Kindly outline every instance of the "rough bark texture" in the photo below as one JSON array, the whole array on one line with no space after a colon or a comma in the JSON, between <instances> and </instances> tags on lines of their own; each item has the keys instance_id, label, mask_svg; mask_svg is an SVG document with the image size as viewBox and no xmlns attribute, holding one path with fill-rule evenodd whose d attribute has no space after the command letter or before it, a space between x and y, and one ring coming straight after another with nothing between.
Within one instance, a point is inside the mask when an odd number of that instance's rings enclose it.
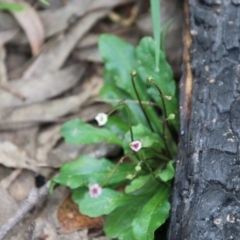
<instances>
[{"instance_id":1,"label":"rough bark texture","mask_svg":"<svg viewBox=\"0 0 240 240\"><path fill-rule=\"evenodd\" d=\"M186 0L189 10L189 30L192 40L190 51L190 65L188 65L188 59L186 42L190 43L190 36L185 38L184 77L181 87L182 95L180 106L181 114L181 131L178 160L176 166L176 174L173 193L171 219L168 240L240 240L240 161L239 157L240 143L240 51L240 0ZM193 84L192 95L189 102L191 90L191 83Z\"/></svg>"}]
</instances>

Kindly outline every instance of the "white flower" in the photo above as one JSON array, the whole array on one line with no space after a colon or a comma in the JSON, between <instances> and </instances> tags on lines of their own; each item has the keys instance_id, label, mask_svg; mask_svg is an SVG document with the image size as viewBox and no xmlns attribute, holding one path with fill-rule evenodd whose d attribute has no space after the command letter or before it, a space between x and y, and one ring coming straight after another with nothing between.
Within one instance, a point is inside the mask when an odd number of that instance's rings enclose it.
<instances>
[{"instance_id":1,"label":"white flower","mask_svg":"<svg viewBox=\"0 0 240 240\"><path fill-rule=\"evenodd\" d=\"M142 143L139 141L134 141L130 143L130 146L133 151L138 152L142 147Z\"/></svg>"},{"instance_id":2,"label":"white flower","mask_svg":"<svg viewBox=\"0 0 240 240\"><path fill-rule=\"evenodd\" d=\"M89 189L89 193L92 198L96 198L101 195L102 191L101 185L100 187L98 184L94 184L90 186Z\"/></svg>"},{"instance_id":3,"label":"white flower","mask_svg":"<svg viewBox=\"0 0 240 240\"><path fill-rule=\"evenodd\" d=\"M96 117L95 118L95 119L98 123L99 126L102 126L106 124L108 120L108 115L104 113L98 113Z\"/></svg>"}]
</instances>

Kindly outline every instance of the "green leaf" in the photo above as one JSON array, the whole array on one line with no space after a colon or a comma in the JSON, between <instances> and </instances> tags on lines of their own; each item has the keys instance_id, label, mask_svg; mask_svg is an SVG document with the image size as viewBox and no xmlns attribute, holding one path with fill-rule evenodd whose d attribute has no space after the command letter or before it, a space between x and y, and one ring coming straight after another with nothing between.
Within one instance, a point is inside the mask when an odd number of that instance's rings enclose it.
<instances>
[{"instance_id":1,"label":"green leaf","mask_svg":"<svg viewBox=\"0 0 240 240\"><path fill-rule=\"evenodd\" d=\"M23 11L24 9L24 7L18 4L8 3L4 2L0 2L0 9L4 10L13 11Z\"/></svg>"},{"instance_id":2,"label":"green leaf","mask_svg":"<svg viewBox=\"0 0 240 240\"><path fill-rule=\"evenodd\" d=\"M178 110L177 106L178 104L178 100L174 97L170 100L164 99L164 101L166 106L167 114L167 118L172 112L176 116L174 120L171 121L171 123L175 128L177 131L178 127L179 118L178 115ZM148 89L148 94L150 94L155 102L163 109L162 99L160 97L159 92L154 88L152 87Z\"/></svg>"},{"instance_id":3,"label":"green leaf","mask_svg":"<svg viewBox=\"0 0 240 240\"><path fill-rule=\"evenodd\" d=\"M155 53L155 44L154 40L150 37L144 37L140 42L136 49L136 53L137 57L140 61L138 71L140 75L143 80L146 80L150 74L153 78L155 83L160 87L162 91L165 95L169 95L173 97L175 97L176 89L176 85L173 79L173 74L172 70L170 66L167 62L165 54L161 49L160 54L160 71L155 71L154 67Z\"/></svg>"},{"instance_id":4,"label":"green leaf","mask_svg":"<svg viewBox=\"0 0 240 240\"><path fill-rule=\"evenodd\" d=\"M125 188L125 192L128 193L134 192L135 191L143 187L146 183L152 176L150 174L145 176L140 176L131 181L130 185L129 185Z\"/></svg>"},{"instance_id":5,"label":"green leaf","mask_svg":"<svg viewBox=\"0 0 240 240\"><path fill-rule=\"evenodd\" d=\"M117 102L113 101L109 103L114 107L118 105L121 100L127 99L131 99L131 96L123 90L117 87L113 84L105 84L101 90L100 95L103 100L108 100L108 101L112 99L114 100L116 99L119 101ZM126 103L130 109L133 114L131 116L132 124L136 124L140 122L141 122L146 125L147 123L143 113L138 103L136 102L130 101L126 101ZM128 117L128 116L127 112L125 108L122 107L118 109L121 111L122 118L125 120L123 121L127 121Z\"/></svg>"},{"instance_id":6,"label":"green leaf","mask_svg":"<svg viewBox=\"0 0 240 240\"><path fill-rule=\"evenodd\" d=\"M151 147L155 144L158 144L158 147L159 151L164 148L164 144L163 139L159 137L159 135L150 131L149 128L148 128L141 124L136 125L138 126L133 126L132 128L134 139L135 140L141 141L142 145L142 147ZM128 131L125 135L124 141L124 145L123 143L125 153L130 151L129 143L131 142L130 131Z\"/></svg>"},{"instance_id":7,"label":"green leaf","mask_svg":"<svg viewBox=\"0 0 240 240\"><path fill-rule=\"evenodd\" d=\"M127 92L133 98L135 98L135 95L130 78L130 74L132 70L136 69L137 63L135 57L135 47L130 44L123 41L119 38L115 36L107 34L102 34L99 39L99 50L102 57L105 63L105 67L107 71L112 73L112 80L117 87Z\"/></svg>"},{"instance_id":8,"label":"green leaf","mask_svg":"<svg viewBox=\"0 0 240 240\"><path fill-rule=\"evenodd\" d=\"M54 182L70 187L71 189L75 189L82 186L87 186L90 184L98 183L101 184L111 172L115 168L115 164L103 158L97 159L87 156L80 156L77 160L65 164L61 167L60 174L53 179ZM134 170L134 164L120 164L114 173L109 179L106 185L120 184L126 181L126 176Z\"/></svg>"},{"instance_id":9,"label":"green leaf","mask_svg":"<svg viewBox=\"0 0 240 240\"><path fill-rule=\"evenodd\" d=\"M166 169L165 169L161 172L159 174L160 179L165 182L169 181L169 180L173 179L174 175L175 175L175 171L173 165L174 161L169 161L167 164Z\"/></svg>"},{"instance_id":10,"label":"green leaf","mask_svg":"<svg viewBox=\"0 0 240 240\"><path fill-rule=\"evenodd\" d=\"M138 72L142 80L146 80L149 75L153 76L154 81L160 88L164 95L171 96L173 100L169 101L165 101L166 105L167 113L168 116L171 112L172 113L176 114L178 107L177 103L176 88L176 84L173 78L173 73L171 68L166 59L165 53L161 49L160 54L160 70L156 72L154 68L155 62L155 43L153 39L149 37L144 37L140 42L136 49L136 55L139 62ZM161 99L157 90L152 87L148 91L148 92L158 104L162 107ZM177 118L172 122L176 130L178 127L178 119Z\"/></svg>"},{"instance_id":11,"label":"green leaf","mask_svg":"<svg viewBox=\"0 0 240 240\"><path fill-rule=\"evenodd\" d=\"M126 121L124 121L124 120L120 114L116 114L118 115L111 115L108 120L108 121L104 127L109 130L116 135L123 138L124 134L128 131L128 126Z\"/></svg>"},{"instance_id":12,"label":"green leaf","mask_svg":"<svg viewBox=\"0 0 240 240\"><path fill-rule=\"evenodd\" d=\"M46 0L38 0L45 5L50 5L50 3Z\"/></svg>"},{"instance_id":13,"label":"green leaf","mask_svg":"<svg viewBox=\"0 0 240 240\"><path fill-rule=\"evenodd\" d=\"M122 140L117 137L114 133L104 128L97 128L85 123L79 119L75 119L66 123L62 126L61 131L62 134L65 139L65 141L71 144L85 144L98 143L104 141L108 143L120 145L122 144Z\"/></svg>"},{"instance_id":14,"label":"green leaf","mask_svg":"<svg viewBox=\"0 0 240 240\"><path fill-rule=\"evenodd\" d=\"M141 196L133 197L129 200L127 204L120 206L117 208L107 216L106 221L104 227L104 231L108 237L115 238L117 238L121 240L130 240L135 239L133 236L132 226L132 222L135 217L135 216L139 210L143 207L144 203L148 200L149 196L150 195L144 195L146 196Z\"/></svg>"},{"instance_id":15,"label":"green leaf","mask_svg":"<svg viewBox=\"0 0 240 240\"><path fill-rule=\"evenodd\" d=\"M130 44L126 43L119 38L115 36L105 34L100 37L99 43L100 53L105 63L105 69L104 74L105 84L101 92L101 97L106 100L107 99L116 99L120 100L124 99L128 100L129 99L137 101L137 97L133 87L131 79L130 74L132 70L137 68L138 65L134 47ZM141 123L148 127L146 119L140 107L138 102L134 103L127 103L133 114L132 119L133 124ZM138 93L142 101L149 101L151 98L147 92L147 86L145 78L143 82L140 77L136 76L134 80ZM160 130L159 123L159 119L153 107L148 106L146 109L148 115L151 120L154 130ZM116 106L116 102L112 102L111 105ZM125 116L127 117L126 112L123 110Z\"/></svg>"},{"instance_id":16,"label":"green leaf","mask_svg":"<svg viewBox=\"0 0 240 240\"><path fill-rule=\"evenodd\" d=\"M54 187L58 184L52 179L51 179L49 187L49 191L51 195L52 194L54 189Z\"/></svg>"},{"instance_id":17,"label":"green leaf","mask_svg":"<svg viewBox=\"0 0 240 240\"><path fill-rule=\"evenodd\" d=\"M122 101L124 99L129 99L132 97L129 94L122 89L116 87L116 85L112 83L106 83L106 81L105 80L105 84L102 88L100 92L100 95L101 99L106 100L117 100L115 101L110 101L110 104L113 106L117 106L121 100Z\"/></svg>"},{"instance_id":18,"label":"green leaf","mask_svg":"<svg viewBox=\"0 0 240 240\"><path fill-rule=\"evenodd\" d=\"M75 188L72 192L72 196L71 197L73 201L77 204L84 198L84 195L90 190L86 187L80 187L76 189Z\"/></svg>"},{"instance_id":19,"label":"green leaf","mask_svg":"<svg viewBox=\"0 0 240 240\"><path fill-rule=\"evenodd\" d=\"M143 240L153 240L154 238L154 231L164 223L169 216L170 205L168 201L170 189L167 185L162 185L161 187L154 195L143 207L136 215L132 223L133 231L134 235L134 239Z\"/></svg>"},{"instance_id":20,"label":"green leaf","mask_svg":"<svg viewBox=\"0 0 240 240\"><path fill-rule=\"evenodd\" d=\"M102 191L101 195L96 198L92 198L89 193L85 193L84 197L78 201L77 202L75 198L75 201L79 206L81 213L82 213L91 217L95 217L103 215L108 214L118 207L119 206L125 204L129 197L125 194L115 191L111 189L103 188Z\"/></svg>"},{"instance_id":21,"label":"green leaf","mask_svg":"<svg viewBox=\"0 0 240 240\"><path fill-rule=\"evenodd\" d=\"M140 189L135 191L133 195L128 195L131 196L126 204L118 207L112 212L107 216L106 221L104 228L105 232L109 237L121 239L121 240L138 239L133 236L133 230L132 225L135 218L136 220L136 215L141 212L144 206L152 197L159 189L162 184L158 182L154 179L150 178L144 186Z\"/></svg>"}]
</instances>

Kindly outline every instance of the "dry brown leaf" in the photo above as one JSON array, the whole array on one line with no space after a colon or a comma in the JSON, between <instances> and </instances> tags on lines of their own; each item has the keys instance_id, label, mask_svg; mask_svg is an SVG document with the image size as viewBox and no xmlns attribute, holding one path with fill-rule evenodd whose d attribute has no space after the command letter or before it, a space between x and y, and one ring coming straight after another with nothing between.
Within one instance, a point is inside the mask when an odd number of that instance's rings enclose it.
<instances>
[{"instance_id":1,"label":"dry brown leaf","mask_svg":"<svg viewBox=\"0 0 240 240\"><path fill-rule=\"evenodd\" d=\"M93 120L99 112L109 112L112 108L109 104L103 103L96 103L89 106L89 105L83 108L76 117L77 117L81 119L86 122Z\"/></svg>"},{"instance_id":2,"label":"dry brown leaf","mask_svg":"<svg viewBox=\"0 0 240 240\"><path fill-rule=\"evenodd\" d=\"M16 202L2 186L0 184L0 194L1 198L0 211L0 225L4 224L8 218L12 216L18 208L18 206Z\"/></svg>"},{"instance_id":3,"label":"dry brown leaf","mask_svg":"<svg viewBox=\"0 0 240 240\"><path fill-rule=\"evenodd\" d=\"M79 39L83 37L90 28L101 18L106 15L109 10L103 9L105 10L99 10L88 14L81 19L66 35L62 34L50 40L44 47L41 54L37 58L26 71L23 76L27 78L34 76L38 76L43 74L47 72L56 70L60 68L66 60L69 55L72 51L79 40Z\"/></svg>"},{"instance_id":4,"label":"dry brown leaf","mask_svg":"<svg viewBox=\"0 0 240 240\"><path fill-rule=\"evenodd\" d=\"M44 28L42 23L38 14L35 10L30 4L25 1L21 0L15 1L17 0L4 0L9 3L14 3L21 4L22 7L23 5L24 10L22 11L12 11L12 13L17 20L18 22L24 30L26 34L29 41L31 47L32 53L35 57L40 51L40 49L44 41L45 36L44 32Z\"/></svg>"},{"instance_id":5,"label":"dry brown leaf","mask_svg":"<svg viewBox=\"0 0 240 240\"><path fill-rule=\"evenodd\" d=\"M89 10L93 10L101 8L112 8L118 5L125 4L136 1L134 0L110 0L112 1L106 0L93 0L91 3L91 7L90 5Z\"/></svg>"},{"instance_id":6,"label":"dry brown leaf","mask_svg":"<svg viewBox=\"0 0 240 240\"><path fill-rule=\"evenodd\" d=\"M8 177L10 174L11 176L11 173L15 170L6 167L0 164L0 184L1 186L1 181ZM4 189L5 189L5 188L3 185Z\"/></svg>"},{"instance_id":7,"label":"dry brown leaf","mask_svg":"<svg viewBox=\"0 0 240 240\"><path fill-rule=\"evenodd\" d=\"M19 147L17 148L23 149L30 158L34 158L35 157L36 147L36 142L38 131L38 127L35 127L31 128L21 129L17 131L4 131L0 132L0 143L5 142L11 142L15 145Z\"/></svg>"},{"instance_id":8,"label":"dry brown leaf","mask_svg":"<svg viewBox=\"0 0 240 240\"><path fill-rule=\"evenodd\" d=\"M17 146L11 142L7 141L2 141L4 142L0 142L0 164L2 164L7 167L14 168L22 168L29 169L35 171L37 171L37 168L33 165L35 165L35 161L34 161L28 157L27 152L23 149L21 149Z\"/></svg>"},{"instance_id":9,"label":"dry brown leaf","mask_svg":"<svg viewBox=\"0 0 240 240\"><path fill-rule=\"evenodd\" d=\"M38 166L41 167L48 167L57 168L61 167L64 163L77 159L79 156L84 155L88 155L95 158L99 158L109 156L115 156L119 154L120 148L117 146L104 143L95 144L83 145L72 145L65 143L61 143L55 148L50 151L45 161L43 162L39 162Z\"/></svg>"},{"instance_id":10,"label":"dry brown leaf","mask_svg":"<svg viewBox=\"0 0 240 240\"><path fill-rule=\"evenodd\" d=\"M106 0L93 0L89 1L81 0L75 1L68 1L64 7L55 10L49 9L43 11L39 11L39 15L42 22L45 30L45 34L46 38L48 38L67 29L76 18L80 18L87 12L93 11L102 8L112 8L119 5L129 3L135 0L110 0L112 1ZM0 22L5 24L3 26L5 30L8 29L20 30L19 26L9 14L5 13L0 15ZM12 41L14 43L26 44L27 42L26 36L20 31L17 35Z\"/></svg>"},{"instance_id":11,"label":"dry brown leaf","mask_svg":"<svg viewBox=\"0 0 240 240\"><path fill-rule=\"evenodd\" d=\"M55 125L41 132L38 137L38 147L36 155L36 159L40 162L42 163L45 162L48 156L48 154L56 144L61 138L61 132L60 134L61 125Z\"/></svg>"},{"instance_id":12,"label":"dry brown leaf","mask_svg":"<svg viewBox=\"0 0 240 240\"><path fill-rule=\"evenodd\" d=\"M93 75L91 78L84 82L85 83L81 86L81 90L84 92L85 91L91 91L91 95L92 99L94 97L98 97L100 91L103 86L103 78L97 75Z\"/></svg>"},{"instance_id":13,"label":"dry brown leaf","mask_svg":"<svg viewBox=\"0 0 240 240\"><path fill-rule=\"evenodd\" d=\"M69 27L69 26L73 20L82 16L87 12L105 8L112 8L118 5L135 1L133 0L94 0L88 1L82 0L78 0L76 1L70 1L63 7L54 11L50 10L47 10L40 12L40 16L45 27L46 31L46 36L49 37L54 35L64 30Z\"/></svg>"},{"instance_id":14,"label":"dry brown leaf","mask_svg":"<svg viewBox=\"0 0 240 240\"><path fill-rule=\"evenodd\" d=\"M78 50L74 53L74 57L82 61L86 61L98 63L102 63L103 61L100 55L99 50L97 45L93 46L90 47L86 48L85 48Z\"/></svg>"},{"instance_id":15,"label":"dry brown leaf","mask_svg":"<svg viewBox=\"0 0 240 240\"><path fill-rule=\"evenodd\" d=\"M0 34L0 46L2 43L2 45L6 43L12 39L14 38L18 31L19 30L14 29L13 30L9 30L1 31Z\"/></svg>"},{"instance_id":16,"label":"dry brown leaf","mask_svg":"<svg viewBox=\"0 0 240 240\"><path fill-rule=\"evenodd\" d=\"M7 57L6 62L8 71L9 79L17 79L22 77L22 75L26 69L26 65L30 65L28 63L28 56L24 54L19 54L19 52L15 51L9 51ZM19 49L21 49L21 46L19 46ZM23 69L25 70L22 70Z\"/></svg>"},{"instance_id":17,"label":"dry brown leaf","mask_svg":"<svg viewBox=\"0 0 240 240\"><path fill-rule=\"evenodd\" d=\"M91 218L87 216L80 213L78 207L72 200L70 196L68 198L64 200L58 208L57 211L57 217L59 222L61 226L61 228L59 232L63 234L65 233L69 233L80 229L87 228L102 228L103 226L104 221L103 217L101 217Z\"/></svg>"},{"instance_id":18,"label":"dry brown leaf","mask_svg":"<svg viewBox=\"0 0 240 240\"><path fill-rule=\"evenodd\" d=\"M31 171L27 170L24 170L12 183L8 189L9 194L14 198L16 202L20 203L21 202L27 198L31 189L35 187L35 173Z\"/></svg>"},{"instance_id":19,"label":"dry brown leaf","mask_svg":"<svg viewBox=\"0 0 240 240\"><path fill-rule=\"evenodd\" d=\"M82 0L79 0L75 1L68 1L68 2L64 7L54 10L46 10L39 13L41 19L45 28L46 32L46 37L50 37L66 29L70 25L71 21L71 19L74 20L74 18L78 18L84 15L89 8L90 3L91 5L91 0L90 1Z\"/></svg>"},{"instance_id":20,"label":"dry brown leaf","mask_svg":"<svg viewBox=\"0 0 240 240\"><path fill-rule=\"evenodd\" d=\"M85 70L85 66L83 65L76 64L74 65L63 69L63 70L47 73L42 76L30 78L30 79L23 78L15 80L10 81L7 86L18 91L20 93L25 97L25 101L23 101L9 93L5 91L0 89L0 108L18 106L25 105L27 104L45 100L56 96L62 93L71 88L78 82L80 78L83 74Z\"/></svg>"},{"instance_id":21,"label":"dry brown leaf","mask_svg":"<svg viewBox=\"0 0 240 240\"><path fill-rule=\"evenodd\" d=\"M82 230L65 235L57 235L56 231L59 226L59 223L57 219L57 208L61 203L69 194L69 189L65 188L67 187L60 186L59 187L54 189L54 194L52 194L48 196L48 201L44 202L44 207L41 212L38 216L36 220L36 227L34 233L34 237L39 240L44 236L48 235L49 237L45 240L89 240L88 236L87 235L87 229L83 230Z\"/></svg>"},{"instance_id":22,"label":"dry brown leaf","mask_svg":"<svg viewBox=\"0 0 240 240\"><path fill-rule=\"evenodd\" d=\"M0 84L6 84L8 80L6 79L8 78L7 75L7 70L5 62L6 54L6 52L4 46L0 44Z\"/></svg>"},{"instance_id":23,"label":"dry brown leaf","mask_svg":"<svg viewBox=\"0 0 240 240\"><path fill-rule=\"evenodd\" d=\"M19 32L20 28L20 27L15 18L9 13L5 11L1 11L0 18L0 22L1 22L0 26L0 30L1 32L3 31L14 30L18 30Z\"/></svg>"},{"instance_id":24,"label":"dry brown leaf","mask_svg":"<svg viewBox=\"0 0 240 240\"><path fill-rule=\"evenodd\" d=\"M80 95L63 98L56 100L48 101L41 103L33 104L21 107L16 109L12 108L5 109L0 112L0 130L13 129L27 127L32 126L40 122L52 122L56 121L61 117L69 113L74 112L78 108L91 96L91 92L85 91Z\"/></svg>"},{"instance_id":25,"label":"dry brown leaf","mask_svg":"<svg viewBox=\"0 0 240 240\"><path fill-rule=\"evenodd\" d=\"M4 178L0 181L0 185L5 189L9 188L9 187L16 178L21 174L23 170L21 169L15 169L11 174Z\"/></svg>"},{"instance_id":26,"label":"dry brown leaf","mask_svg":"<svg viewBox=\"0 0 240 240\"><path fill-rule=\"evenodd\" d=\"M88 34L84 37L84 38L80 40L77 46L77 49L79 49L87 47L93 46L98 44L98 40L100 36L100 34L90 33Z\"/></svg>"}]
</instances>

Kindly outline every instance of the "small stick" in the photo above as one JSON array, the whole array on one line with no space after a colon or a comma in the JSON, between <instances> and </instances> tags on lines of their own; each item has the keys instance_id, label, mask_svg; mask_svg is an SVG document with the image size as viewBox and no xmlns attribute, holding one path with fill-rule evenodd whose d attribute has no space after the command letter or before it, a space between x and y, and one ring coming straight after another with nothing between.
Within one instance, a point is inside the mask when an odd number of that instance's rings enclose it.
<instances>
[{"instance_id":1,"label":"small stick","mask_svg":"<svg viewBox=\"0 0 240 240\"><path fill-rule=\"evenodd\" d=\"M14 228L24 217L37 203L46 197L47 197L49 190L49 182L46 183L46 184L39 189L35 188L32 188L27 198L22 205L12 217L8 219L6 223L3 224L0 228L0 240L2 240L10 230Z\"/></svg>"}]
</instances>

